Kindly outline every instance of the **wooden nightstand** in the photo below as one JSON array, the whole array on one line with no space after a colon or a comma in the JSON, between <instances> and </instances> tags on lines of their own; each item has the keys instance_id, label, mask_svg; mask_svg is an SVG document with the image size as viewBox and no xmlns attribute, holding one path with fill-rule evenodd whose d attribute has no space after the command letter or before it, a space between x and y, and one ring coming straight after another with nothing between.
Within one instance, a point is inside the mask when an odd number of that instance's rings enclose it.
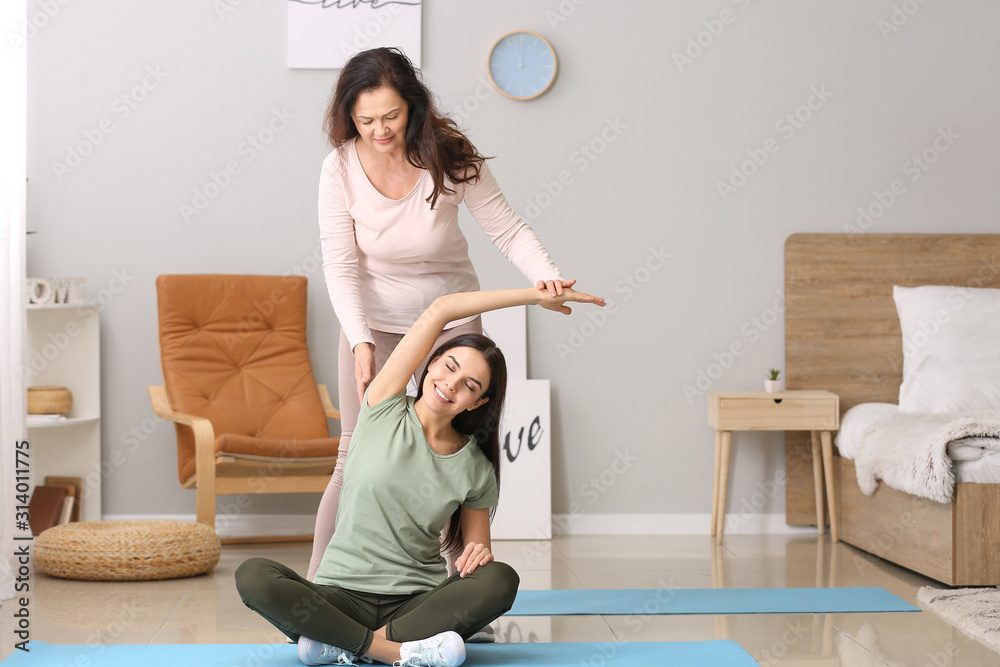
<instances>
[{"instance_id":1,"label":"wooden nightstand","mask_svg":"<svg viewBox=\"0 0 1000 667\"><path fill-rule=\"evenodd\" d=\"M823 495L824 467L826 494L829 505L832 540L839 542L833 481L832 432L839 428L839 396L828 391L784 391L775 393L759 392L710 392L708 396L708 424L716 430L715 449L715 472L713 488L712 525L711 534L716 536L717 543L722 543L728 481L732 431L778 431L801 430L811 431L818 532L822 535L825 531Z\"/></svg>"}]
</instances>

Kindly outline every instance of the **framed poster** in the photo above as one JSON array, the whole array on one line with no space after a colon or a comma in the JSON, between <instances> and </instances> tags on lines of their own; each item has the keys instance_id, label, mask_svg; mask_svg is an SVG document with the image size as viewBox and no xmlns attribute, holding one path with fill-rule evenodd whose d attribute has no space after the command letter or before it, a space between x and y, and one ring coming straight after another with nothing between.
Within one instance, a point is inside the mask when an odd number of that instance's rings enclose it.
<instances>
[{"instance_id":1,"label":"framed poster","mask_svg":"<svg viewBox=\"0 0 1000 667\"><path fill-rule=\"evenodd\" d=\"M550 384L548 380L519 380L509 376L505 409L500 431L501 463L501 478L500 499L491 527L491 539L546 540L551 538L552 514L551 507Z\"/></svg>"},{"instance_id":2,"label":"framed poster","mask_svg":"<svg viewBox=\"0 0 1000 667\"><path fill-rule=\"evenodd\" d=\"M481 317L484 335L492 339L505 356L509 379L527 379L526 309L526 305L507 308L483 313Z\"/></svg>"},{"instance_id":3,"label":"framed poster","mask_svg":"<svg viewBox=\"0 0 1000 667\"><path fill-rule=\"evenodd\" d=\"M398 47L409 57L418 69L421 65L421 0L288 0L288 31L287 64L289 68L341 68L350 57L363 50L378 47Z\"/></svg>"}]
</instances>

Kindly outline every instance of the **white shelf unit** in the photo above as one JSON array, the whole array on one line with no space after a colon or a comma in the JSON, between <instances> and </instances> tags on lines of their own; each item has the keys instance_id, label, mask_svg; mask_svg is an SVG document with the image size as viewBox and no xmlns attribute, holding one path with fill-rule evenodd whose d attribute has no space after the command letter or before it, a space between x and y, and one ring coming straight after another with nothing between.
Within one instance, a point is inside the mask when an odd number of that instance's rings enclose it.
<instances>
[{"instance_id":1,"label":"white shelf unit","mask_svg":"<svg viewBox=\"0 0 1000 667\"><path fill-rule=\"evenodd\" d=\"M73 476L82 478L81 521L98 521L102 515L101 433L100 420L101 396L100 361L100 309L96 303L77 304L29 305L27 309L27 333L28 347L23 372L26 386L65 386L73 393L73 405L65 421L28 423L32 485L44 483L45 476Z\"/></svg>"}]
</instances>

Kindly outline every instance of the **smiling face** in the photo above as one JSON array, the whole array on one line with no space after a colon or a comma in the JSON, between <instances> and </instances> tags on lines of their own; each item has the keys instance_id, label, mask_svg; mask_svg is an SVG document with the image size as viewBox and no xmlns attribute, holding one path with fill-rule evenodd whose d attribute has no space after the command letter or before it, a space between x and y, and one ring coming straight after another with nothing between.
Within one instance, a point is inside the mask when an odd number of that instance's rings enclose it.
<instances>
[{"instance_id":1,"label":"smiling face","mask_svg":"<svg viewBox=\"0 0 1000 667\"><path fill-rule=\"evenodd\" d=\"M489 367L481 352L469 347L452 347L428 365L427 373L423 383L421 399L434 413L456 415L466 410L475 409L489 400L482 395L489 385L491 376Z\"/></svg>"},{"instance_id":2,"label":"smiling face","mask_svg":"<svg viewBox=\"0 0 1000 667\"><path fill-rule=\"evenodd\" d=\"M377 152L386 154L405 149L405 133L408 117L408 104L392 87L381 87L374 90L367 91L359 94L352 110L352 116L357 130L363 142Z\"/></svg>"}]
</instances>

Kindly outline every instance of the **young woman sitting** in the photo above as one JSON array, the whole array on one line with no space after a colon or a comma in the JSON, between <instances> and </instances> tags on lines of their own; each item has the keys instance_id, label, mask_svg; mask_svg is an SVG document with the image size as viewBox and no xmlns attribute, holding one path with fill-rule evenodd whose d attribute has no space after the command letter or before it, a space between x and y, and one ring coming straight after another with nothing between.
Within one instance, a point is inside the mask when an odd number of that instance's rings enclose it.
<instances>
[{"instance_id":1,"label":"young woman sitting","mask_svg":"<svg viewBox=\"0 0 1000 667\"><path fill-rule=\"evenodd\" d=\"M299 659L307 665L351 664L357 659L397 665L456 667L465 660L465 640L511 608L520 579L511 567L493 559L490 537L490 509L497 505L499 485L499 428L506 384L506 367L502 353L488 338L474 333L451 340L435 350L420 383L416 400L406 397L406 382L425 358L441 331L451 321L501 308L530 304L569 314L568 301L604 305L603 299L572 290L570 280L560 296L534 288L450 294L436 299L404 337L367 389L346 464L337 527L313 583L271 559L254 558L242 563L236 572L236 585L244 602L298 644ZM439 536L448 525L445 549L455 553L457 572L448 579Z\"/></svg>"}]
</instances>

